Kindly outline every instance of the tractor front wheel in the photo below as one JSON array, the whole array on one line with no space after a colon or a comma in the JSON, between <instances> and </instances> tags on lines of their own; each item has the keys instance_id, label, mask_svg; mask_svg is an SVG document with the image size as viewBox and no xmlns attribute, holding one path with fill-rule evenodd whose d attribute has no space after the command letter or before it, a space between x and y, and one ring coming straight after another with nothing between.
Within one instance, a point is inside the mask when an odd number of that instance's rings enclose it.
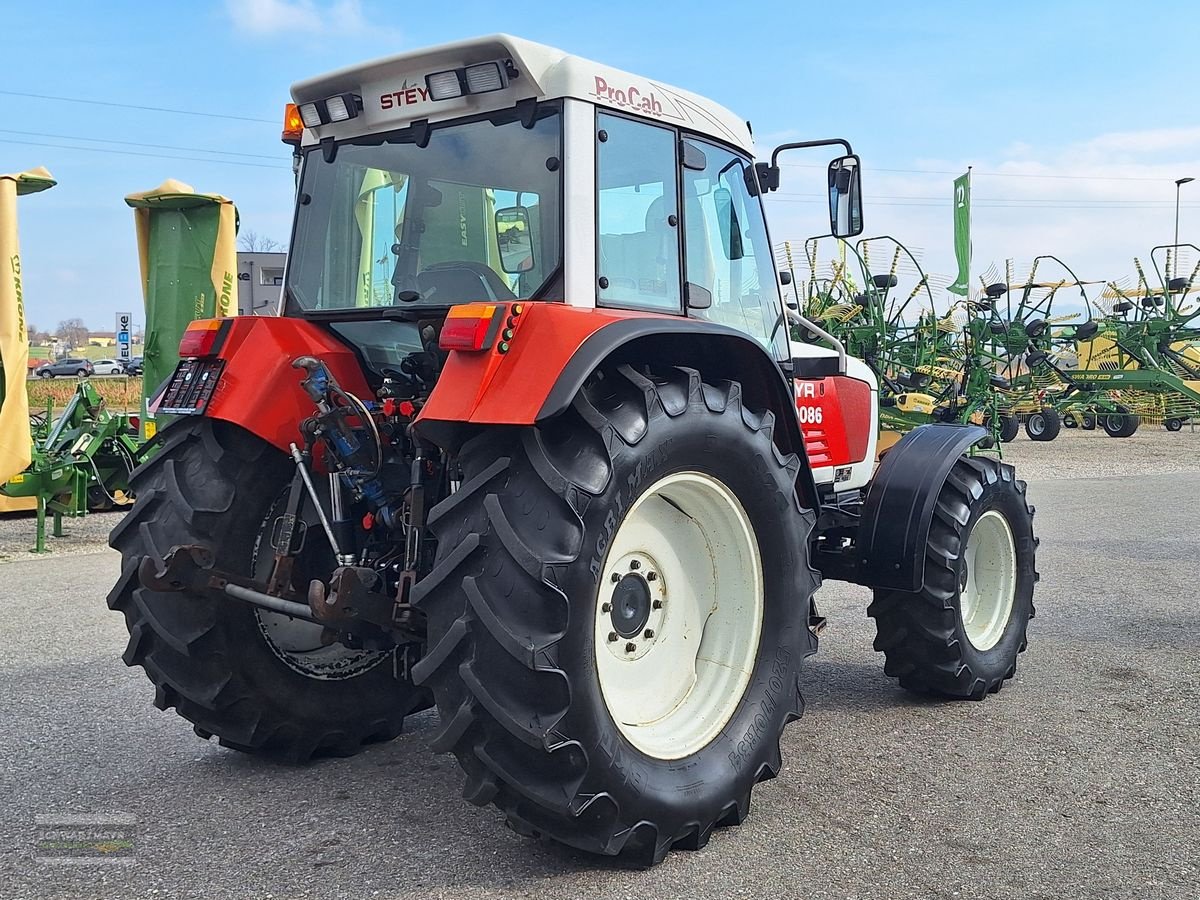
<instances>
[{"instance_id":1,"label":"tractor front wheel","mask_svg":"<svg viewBox=\"0 0 1200 900\"><path fill-rule=\"evenodd\" d=\"M1017 655L1026 648L1026 626L1033 613L1036 541L1032 528L1033 508L1027 503L1025 483L1015 478L1012 466L984 457L964 457L955 463L937 498L927 546L924 585L918 593L877 590L867 613L876 619L875 648L885 654L885 673L898 679L902 687L912 691L960 699L983 699L1015 674Z\"/></svg>"},{"instance_id":2,"label":"tractor front wheel","mask_svg":"<svg viewBox=\"0 0 1200 900\"><path fill-rule=\"evenodd\" d=\"M215 552L217 568L265 579L274 560L269 538L285 499L293 468L283 454L243 429L220 421L202 419L177 423L166 433L163 447L130 476L137 504L110 536L110 544L122 554L121 578L109 595L109 607L124 614L130 637L123 659L129 666L141 665L156 688L154 703L159 709L175 708L204 739L216 735L223 746L299 762L315 756L350 756L368 743L396 737L406 714L432 705L428 695L406 679L395 651L360 650L324 642L321 626L249 606L232 598L187 592L157 593L140 584L138 568L146 557L158 564L174 545L203 544ZM310 578L328 579L336 562L310 502L304 506L307 531L293 574L293 584L303 590Z\"/></svg>"},{"instance_id":3,"label":"tractor front wheel","mask_svg":"<svg viewBox=\"0 0 1200 900\"><path fill-rule=\"evenodd\" d=\"M427 613L429 650L413 672L418 682L432 686L443 723L432 747L454 753L466 774L465 798L479 806L494 802L517 833L545 836L584 850L654 864L673 847L699 849L717 826L738 824L747 816L752 787L779 772L782 727L801 713L798 668L817 643L807 623L816 580L806 552L814 515L801 507L794 488L801 460L780 454L773 442L774 416L745 407L738 383L706 384L694 370L668 369L649 375L626 366L594 374L567 413L535 428L486 430L462 448L462 487L430 513L439 548L434 568L414 589L414 604Z\"/></svg>"}]
</instances>

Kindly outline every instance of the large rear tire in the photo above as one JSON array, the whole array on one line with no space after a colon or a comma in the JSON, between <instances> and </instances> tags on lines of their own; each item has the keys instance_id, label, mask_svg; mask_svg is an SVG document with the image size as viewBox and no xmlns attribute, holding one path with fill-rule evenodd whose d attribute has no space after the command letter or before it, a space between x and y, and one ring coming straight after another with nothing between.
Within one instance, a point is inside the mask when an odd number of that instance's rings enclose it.
<instances>
[{"instance_id":1,"label":"large rear tire","mask_svg":"<svg viewBox=\"0 0 1200 900\"><path fill-rule=\"evenodd\" d=\"M885 672L908 690L959 699L983 699L1015 674L1017 655L1026 649L1026 627L1033 614L1033 592L1038 576L1035 565L1036 540L1032 529L1033 509L1027 502L1025 483L1015 478L1012 466L985 457L964 457L956 462L938 496L928 542L924 589L915 593L876 590L868 614L876 619L875 649L885 653Z\"/></svg>"},{"instance_id":2,"label":"large rear tire","mask_svg":"<svg viewBox=\"0 0 1200 900\"><path fill-rule=\"evenodd\" d=\"M202 419L180 422L166 432L164 446L130 477L137 504L110 536L110 544L122 554L121 577L108 598L110 608L124 613L130 637L123 661L142 666L156 688L154 703L160 709L175 708L203 739L216 735L223 746L299 762L318 756L350 756L368 743L395 738L406 714L431 705L429 695L405 678L395 652L367 651L320 644L320 627L254 608L231 598L189 593L157 593L139 584L138 568L145 557L159 562L174 545L203 544L215 551L217 568L265 577L272 553L266 540L292 469L285 456L247 431L224 422ZM328 577L334 558L320 527L309 527L293 582L306 586L308 577Z\"/></svg>"},{"instance_id":3,"label":"large rear tire","mask_svg":"<svg viewBox=\"0 0 1200 900\"><path fill-rule=\"evenodd\" d=\"M716 826L740 824L748 812L752 786L779 772L781 729L801 713L798 668L817 643L807 621L817 580L806 551L814 515L801 507L794 491L800 459L780 454L772 442L774 417L745 409L737 383L705 384L694 370L673 369L647 377L625 366L593 376L565 415L535 428L488 430L468 443L461 454L464 484L430 514L439 547L434 570L414 589L414 603L428 615L429 650L413 672L418 682L432 686L443 722L433 749L453 752L467 775L465 797L478 805L494 803L518 833L546 836L584 850L656 864L672 846L700 849Z\"/></svg>"}]
</instances>

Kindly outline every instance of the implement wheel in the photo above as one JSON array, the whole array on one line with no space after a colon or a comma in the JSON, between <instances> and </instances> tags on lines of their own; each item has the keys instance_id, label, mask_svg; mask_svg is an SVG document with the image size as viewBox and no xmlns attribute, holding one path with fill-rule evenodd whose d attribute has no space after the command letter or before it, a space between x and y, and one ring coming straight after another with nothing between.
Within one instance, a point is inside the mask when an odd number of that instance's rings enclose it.
<instances>
[{"instance_id":1,"label":"implement wheel","mask_svg":"<svg viewBox=\"0 0 1200 900\"><path fill-rule=\"evenodd\" d=\"M443 722L433 749L453 752L466 774L465 798L478 805L494 803L519 834L545 836L588 851L656 864L671 847L700 849L717 826L740 824L747 814L753 785L779 772L781 729L802 711L796 678L802 659L816 648L807 618L817 581L806 553L813 515L800 507L794 488L801 461L779 453L772 441L774 417L745 408L738 383L707 384L692 370L669 369L647 376L624 366L594 375L566 414L535 428L487 430L463 447L463 486L430 514L439 545L435 568L414 590L414 604L428 615L429 651L413 672L419 683L432 686Z\"/></svg>"},{"instance_id":2,"label":"implement wheel","mask_svg":"<svg viewBox=\"0 0 1200 900\"><path fill-rule=\"evenodd\" d=\"M1104 413L1099 414L1099 424L1110 437L1119 438L1126 438L1131 436L1137 431L1139 424L1138 417L1129 413L1128 409L1119 405L1116 412Z\"/></svg>"},{"instance_id":3,"label":"implement wheel","mask_svg":"<svg viewBox=\"0 0 1200 900\"><path fill-rule=\"evenodd\" d=\"M259 609L231 598L189 593L157 593L139 584L138 568L147 556L158 564L173 545L202 544L215 551L216 567L265 579L274 556L268 540L293 471L289 460L271 446L236 426L213 419L185 420L171 427L160 450L130 476L137 504L110 535L110 544L122 554L121 578L109 595L109 607L123 613L131 636L123 658L128 666L141 665L156 688L154 703L160 709L175 708L203 739L216 735L223 746L299 762L314 756L348 756L368 743L396 737L406 714L431 705L428 695L403 677L394 651L359 650L321 642L322 627ZM309 578L328 578L335 564L331 549L309 503L303 509L311 520L293 577L294 585L305 587Z\"/></svg>"},{"instance_id":4,"label":"implement wheel","mask_svg":"<svg viewBox=\"0 0 1200 900\"><path fill-rule=\"evenodd\" d=\"M1185 420L1181 418L1168 418L1163 423L1166 430L1170 432L1179 432L1182 428Z\"/></svg>"},{"instance_id":5,"label":"implement wheel","mask_svg":"<svg viewBox=\"0 0 1200 900\"><path fill-rule=\"evenodd\" d=\"M1017 437L1020 429L1020 423L1016 416L1012 415L1001 415L999 418L999 436L1001 441L1006 443L1011 442Z\"/></svg>"},{"instance_id":6,"label":"implement wheel","mask_svg":"<svg viewBox=\"0 0 1200 900\"><path fill-rule=\"evenodd\" d=\"M1027 502L1025 483L1015 478L1012 466L985 457L963 457L955 464L936 501L927 550L924 589L915 593L877 590L867 613L876 619L875 649L885 653L885 671L908 690L959 699L983 699L1015 674L1017 655L1026 648L1026 626L1033 613L1033 592L1036 581L1035 554L1037 543L1032 529L1033 509Z\"/></svg>"},{"instance_id":7,"label":"implement wheel","mask_svg":"<svg viewBox=\"0 0 1200 900\"><path fill-rule=\"evenodd\" d=\"M1062 426L1062 422L1058 412L1053 407L1046 407L1038 412L1032 413L1026 418L1025 427L1026 432L1031 440L1042 442L1054 440L1059 434Z\"/></svg>"}]
</instances>

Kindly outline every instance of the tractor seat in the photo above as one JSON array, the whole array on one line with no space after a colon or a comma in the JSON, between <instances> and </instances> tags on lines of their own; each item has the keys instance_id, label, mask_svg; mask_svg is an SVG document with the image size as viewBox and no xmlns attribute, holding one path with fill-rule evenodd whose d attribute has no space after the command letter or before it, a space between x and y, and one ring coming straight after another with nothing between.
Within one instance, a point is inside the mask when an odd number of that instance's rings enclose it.
<instances>
[{"instance_id":1,"label":"tractor seat","mask_svg":"<svg viewBox=\"0 0 1200 900\"><path fill-rule=\"evenodd\" d=\"M486 301L507 301L517 299L512 291L494 270L484 264L472 261L459 261L455 260L432 264L417 275L417 285L423 299L438 303L450 304L475 300Z\"/></svg>"}]
</instances>

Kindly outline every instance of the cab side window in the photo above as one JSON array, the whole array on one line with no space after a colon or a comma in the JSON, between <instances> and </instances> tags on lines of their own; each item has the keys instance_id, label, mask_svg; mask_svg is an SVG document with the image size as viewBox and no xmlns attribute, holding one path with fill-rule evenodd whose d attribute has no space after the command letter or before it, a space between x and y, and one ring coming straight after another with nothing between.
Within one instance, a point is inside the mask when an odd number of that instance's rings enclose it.
<instances>
[{"instance_id":1,"label":"cab side window","mask_svg":"<svg viewBox=\"0 0 1200 900\"><path fill-rule=\"evenodd\" d=\"M597 248L598 304L604 305L677 312L681 311L677 146L674 131L608 114L597 115L597 192L598 244Z\"/></svg>"},{"instance_id":2,"label":"cab side window","mask_svg":"<svg viewBox=\"0 0 1200 900\"><path fill-rule=\"evenodd\" d=\"M762 208L750 194L746 184L751 162L719 146L688 139L688 155L697 167L684 169L683 190L685 209L686 281L711 294L711 306L691 313L734 328L760 341L767 349L786 355L786 330Z\"/></svg>"}]
</instances>

